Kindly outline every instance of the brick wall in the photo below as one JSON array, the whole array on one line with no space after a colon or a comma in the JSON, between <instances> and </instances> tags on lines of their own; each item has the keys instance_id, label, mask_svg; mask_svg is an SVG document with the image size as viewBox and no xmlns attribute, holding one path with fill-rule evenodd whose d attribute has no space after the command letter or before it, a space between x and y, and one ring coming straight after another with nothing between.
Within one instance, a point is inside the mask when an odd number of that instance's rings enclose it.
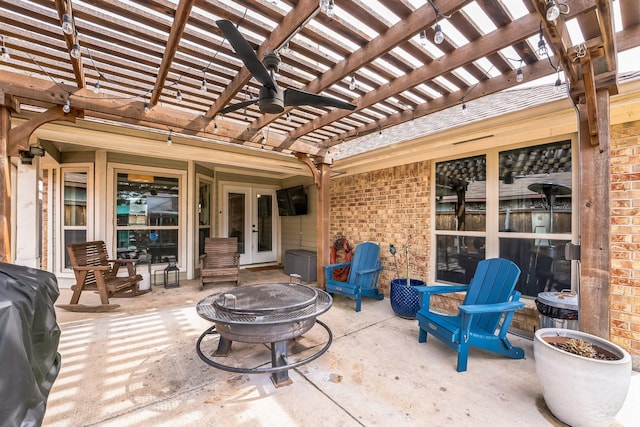
<instances>
[{"instance_id":1,"label":"brick wall","mask_svg":"<svg viewBox=\"0 0 640 427\"><path fill-rule=\"evenodd\" d=\"M611 340L628 350L635 359L640 357L640 121L612 126L610 147L611 169L611 297Z\"/></svg>"},{"instance_id":2,"label":"brick wall","mask_svg":"<svg viewBox=\"0 0 640 427\"><path fill-rule=\"evenodd\" d=\"M396 277L395 261L389 251L389 244L393 243L398 249L396 256L400 277L406 277L406 259L402 250L406 240L410 235L410 277L429 282L428 267L430 235L430 208L429 204L430 184L430 162L425 161L331 180L331 227L330 236L340 233L346 236L350 243L354 245L364 241L373 241L381 246L381 258L384 268L379 279L379 288L388 295L390 281Z\"/></svg>"}]
</instances>

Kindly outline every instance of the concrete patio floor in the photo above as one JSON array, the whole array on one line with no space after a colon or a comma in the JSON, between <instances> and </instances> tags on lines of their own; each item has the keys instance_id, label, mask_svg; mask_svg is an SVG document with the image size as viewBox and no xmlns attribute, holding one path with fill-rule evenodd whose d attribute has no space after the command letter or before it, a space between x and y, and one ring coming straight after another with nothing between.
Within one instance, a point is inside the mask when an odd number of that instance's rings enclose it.
<instances>
[{"instance_id":1,"label":"concrete patio floor","mask_svg":"<svg viewBox=\"0 0 640 427\"><path fill-rule=\"evenodd\" d=\"M62 330L59 350L62 355L62 368L49 396L44 426L100 426L440 426L562 426L546 408L536 377L532 341L513 335L509 337L513 344L525 348L525 360L511 360L473 349L470 353L468 372L459 373L455 371L456 353L434 339L424 344L417 343L417 322L394 316L388 300L378 301L364 299L361 313L354 312L354 301L337 296L332 308L317 318L329 326L333 334L333 343L327 352L316 360L288 371L292 384L276 388L267 374L240 374L219 370L202 362L195 351L196 339L212 324L196 315L195 304L207 295L230 289L230 285L211 285L201 292L195 280L181 283L180 288L168 289L154 286L151 293L128 299L112 299L122 307L112 313L72 313L57 308L58 322ZM271 366L268 345L236 343L225 363L248 367ZM627 401L611 426L640 427L640 374L634 371ZM326 342L327 333L317 325L292 343L289 350L290 360L313 351ZM252 272L242 270L242 285L290 280L280 269ZM93 304L99 302L97 294L84 293L80 303ZM67 304L71 291L62 288L58 303ZM216 349L213 339L207 348Z\"/></svg>"}]
</instances>

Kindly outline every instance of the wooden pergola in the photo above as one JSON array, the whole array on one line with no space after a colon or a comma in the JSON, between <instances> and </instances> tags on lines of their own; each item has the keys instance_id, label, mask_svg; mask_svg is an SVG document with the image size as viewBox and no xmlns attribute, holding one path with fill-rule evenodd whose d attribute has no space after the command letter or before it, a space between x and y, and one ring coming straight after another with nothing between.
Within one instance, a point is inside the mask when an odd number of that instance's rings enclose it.
<instances>
[{"instance_id":1,"label":"wooden pergola","mask_svg":"<svg viewBox=\"0 0 640 427\"><path fill-rule=\"evenodd\" d=\"M329 251L329 203L331 148L348 140L372 133L518 85L520 75L527 81L563 73L570 88L570 96L580 112L581 190L581 308L594 314L583 329L602 335L608 329L609 259L608 185L609 97L617 93L617 53L640 45L640 3L635 0L379 0L329 1L329 10L322 9L319 0L282 1L146 0L4 0L0 5L2 47L11 55L0 67L0 260L10 260L10 159L29 149L29 136L41 125L55 121L97 120L195 139L229 143L243 147L290 155L309 167L318 190L318 264L327 263ZM239 59L214 21L222 18L234 23L260 58L272 49L283 59L276 79L283 86L334 97L357 105L355 111L318 107L287 107L281 114L262 114L256 104L222 115L225 106L256 96L261 86ZM433 42L436 25L443 26L445 37L441 45ZM12 127L11 116L27 113L30 120ZM559 6L559 16L551 21L546 18L548 6ZM65 148L52 142L44 148L54 156ZM618 8L622 28L614 32L614 7ZM61 29L66 20L72 25L69 34ZM580 32L580 42L571 38Z\"/></svg>"}]
</instances>

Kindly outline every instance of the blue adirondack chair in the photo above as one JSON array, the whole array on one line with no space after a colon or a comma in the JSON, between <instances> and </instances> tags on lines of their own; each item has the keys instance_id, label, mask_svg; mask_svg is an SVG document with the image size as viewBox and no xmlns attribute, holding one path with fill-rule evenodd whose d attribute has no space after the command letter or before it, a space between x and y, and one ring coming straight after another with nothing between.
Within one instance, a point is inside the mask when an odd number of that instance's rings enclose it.
<instances>
[{"instance_id":1,"label":"blue adirondack chair","mask_svg":"<svg viewBox=\"0 0 640 427\"><path fill-rule=\"evenodd\" d=\"M520 274L520 269L511 261L499 258L480 261L469 285L439 286L418 286L414 288L422 294L421 306L416 316L419 326L418 342L426 342L428 332L458 352L457 372L466 372L469 347L473 346L515 359L523 359L525 350L511 345L506 335L515 312L526 305L519 300L520 293L514 290ZM430 295L442 294L465 291L466 295L457 315L447 315L430 311Z\"/></svg>"},{"instance_id":2,"label":"blue adirondack chair","mask_svg":"<svg viewBox=\"0 0 640 427\"><path fill-rule=\"evenodd\" d=\"M384 294L377 289L377 284L379 273L383 268L379 259L380 247L376 244L372 242L363 242L356 246L352 262L348 262L322 266L327 280L326 291L331 294L341 294L356 300L355 312L361 311L361 296L373 298L380 300L384 299ZM349 276L346 282L337 281L333 279L333 273L334 269L345 267L350 266Z\"/></svg>"}]
</instances>

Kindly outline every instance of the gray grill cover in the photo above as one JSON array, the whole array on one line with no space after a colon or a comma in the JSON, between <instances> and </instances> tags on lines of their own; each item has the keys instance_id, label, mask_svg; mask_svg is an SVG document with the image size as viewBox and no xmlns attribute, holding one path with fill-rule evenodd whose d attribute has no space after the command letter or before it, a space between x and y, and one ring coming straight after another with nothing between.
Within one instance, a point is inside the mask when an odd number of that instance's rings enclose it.
<instances>
[{"instance_id":1,"label":"gray grill cover","mask_svg":"<svg viewBox=\"0 0 640 427\"><path fill-rule=\"evenodd\" d=\"M60 367L60 355L57 351L60 337L60 330L56 320L54 304L59 295L56 277L52 274L44 271L0 262L0 426L41 426L45 413L47 398Z\"/></svg>"}]
</instances>

